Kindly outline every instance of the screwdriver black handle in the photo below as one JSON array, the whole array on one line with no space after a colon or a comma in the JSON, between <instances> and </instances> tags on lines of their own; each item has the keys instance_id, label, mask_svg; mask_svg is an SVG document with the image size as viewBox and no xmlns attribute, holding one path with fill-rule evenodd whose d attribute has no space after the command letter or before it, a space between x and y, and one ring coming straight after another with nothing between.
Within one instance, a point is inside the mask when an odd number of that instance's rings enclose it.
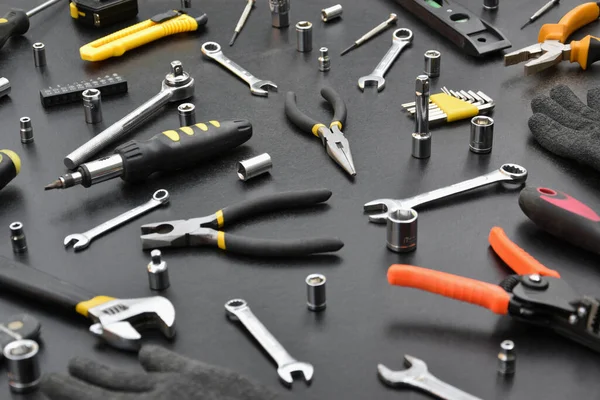
<instances>
[{"instance_id":1,"label":"screwdriver black handle","mask_svg":"<svg viewBox=\"0 0 600 400\"><path fill-rule=\"evenodd\" d=\"M146 141L131 141L120 146L114 151L123 158L123 170L122 179L128 182L144 181L148 176L156 172L173 171L193 166L216 155L232 149L248 141L252 136L253 129L251 123L247 120L241 119L239 120L219 122L211 121L177 129L163 132Z\"/></svg>"},{"instance_id":2,"label":"screwdriver black handle","mask_svg":"<svg viewBox=\"0 0 600 400\"><path fill-rule=\"evenodd\" d=\"M3 47L8 39L14 36L25 34L29 29L30 25L29 18L24 10L17 9L12 9L0 19L0 48Z\"/></svg>"},{"instance_id":3,"label":"screwdriver black handle","mask_svg":"<svg viewBox=\"0 0 600 400\"><path fill-rule=\"evenodd\" d=\"M17 176L20 171L21 165L21 161L18 155L14 151L3 149L5 150L0 150L0 189L4 188L9 182Z\"/></svg>"},{"instance_id":4,"label":"screwdriver black handle","mask_svg":"<svg viewBox=\"0 0 600 400\"><path fill-rule=\"evenodd\" d=\"M545 231L571 244L600 255L600 216L593 210L585 204L567 194L545 187L527 187L520 192L519 205L528 218Z\"/></svg>"}]
</instances>

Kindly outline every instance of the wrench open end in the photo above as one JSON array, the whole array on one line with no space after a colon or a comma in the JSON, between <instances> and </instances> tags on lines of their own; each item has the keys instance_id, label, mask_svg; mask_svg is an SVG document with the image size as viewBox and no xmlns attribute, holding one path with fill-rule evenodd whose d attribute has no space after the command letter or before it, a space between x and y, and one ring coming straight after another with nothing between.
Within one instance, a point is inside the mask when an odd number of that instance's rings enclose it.
<instances>
[{"instance_id":1,"label":"wrench open end","mask_svg":"<svg viewBox=\"0 0 600 400\"><path fill-rule=\"evenodd\" d=\"M396 202L390 199L377 199L364 204L363 208L365 213L372 212L379 212L381 213L373 214L369 215L369 220L372 222L381 224L386 223L389 214L393 212L398 209Z\"/></svg>"},{"instance_id":2,"label":"wrench open end","mask_svg":"<svg viewBox=\"0 0 600 400\"><path fill-rule=\"evenodd\" d=\"M396 387L409 385L420 378L420 377L428 372L426 363L421 360L405 354L404 359L404 363L409 368L399 371L394 371L381 364L378 364L378 375L381 381L391 387Z\"/></svg>"},{"instance_id":3,"label":"wrench open end","mask_svg":"<svg viewBox=\"0 0 600 400\"><path fill-rule=\"evenodd\" d=\"M63 241L65 247L70 247L68 246L73 245L73 250L78 251L83 250L89 246L90 242L90 240L85 236L81 234L72 234L65 237L64 242Z\"/></svg>"},{"instance_id":4,"label":"wrench open end","mask_svg":"<svg viewBox=\"0 0 600 400\"><path fill-rule=\"evenodd\" d=\"M366 76L359 78L358 83L359 88L363 91L364 91L365 87L376 87L378 91L378 92L383 90L385 86L385 79L382 77L371 75L367 76Z\"/></svg>"},{"instance_id":5,"label":"wrench open end","mask_svg":"<svg viewBox=\"0 0 600 400\"><path fill-rule=\"evenodd\" d=\"M281 381L288 386L292 386L295 377L302 377L308 385L310 384L314 373L314 367L310 364L305 362L301 362L297 361L297 362L285 365L278 368L277 372Z\"/></svg>"}]
</instances>

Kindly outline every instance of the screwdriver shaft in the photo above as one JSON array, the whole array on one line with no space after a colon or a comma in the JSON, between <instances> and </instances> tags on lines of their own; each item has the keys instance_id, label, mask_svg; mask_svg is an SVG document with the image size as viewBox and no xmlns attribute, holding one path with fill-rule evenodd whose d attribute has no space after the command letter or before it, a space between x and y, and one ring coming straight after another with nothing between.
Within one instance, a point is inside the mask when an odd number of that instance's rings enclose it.
<instances>
[{"instance_id":1,"label":"screwdriver shaft","mask_svg":"<svg viewBox=\"0 0 600 400\"><path fill-rule=\"evenodd\" d=\"M27 17L30 18L38 13L55 4L64 0L49 0L44 3L34 8L27 12L26 13Z\"/></svg>"}]
</instances>

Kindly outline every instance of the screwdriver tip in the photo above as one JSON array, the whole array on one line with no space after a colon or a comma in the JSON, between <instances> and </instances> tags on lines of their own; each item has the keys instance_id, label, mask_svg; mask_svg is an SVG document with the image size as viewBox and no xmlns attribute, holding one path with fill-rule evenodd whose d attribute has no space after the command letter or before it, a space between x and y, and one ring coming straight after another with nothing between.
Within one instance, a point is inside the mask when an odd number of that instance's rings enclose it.
<instances>
[{"instance_id":1,"label":"screwdriver tip","mask_svg":"<svg viewBox=\"0 0 600 400\"><path fill-rule=\"evenodd\" d=\"M61 180L56 180L44 187L44 189L45 191L64 188Z\"/></svg>"},{"instance_id":2,"label":"screwdriver tip","mask_svg":"<svg viewBox=\"0 0 600 400\"><path fill-rule=\"evenodd\" d=\"M528 21L519 29L522 30L532 22L533 21L528 20L530 21Z\"/></svg>"},{"instance_id":3,"label":"screwdriver tip","mask_svg":"<svg viewBox=\"0 0 600 400\"><path fill-rule=\"evenodd\" d=\"M340 55L341 56L343 56L355 48L356 46L354 43L353 45L349 47L343 51L342 52Z\"/></svg>"},{"instance_id":4,"label":"screwdriver tip","mask_svg":"<svg viewBox=\"0 0 600 400\"><path fill-rule=\"evenodd\" d=\"M233 46L234 43L237 37L238 33L236 32L235 31L229 43L229 46Z\"/></svg>"}]
</instances>

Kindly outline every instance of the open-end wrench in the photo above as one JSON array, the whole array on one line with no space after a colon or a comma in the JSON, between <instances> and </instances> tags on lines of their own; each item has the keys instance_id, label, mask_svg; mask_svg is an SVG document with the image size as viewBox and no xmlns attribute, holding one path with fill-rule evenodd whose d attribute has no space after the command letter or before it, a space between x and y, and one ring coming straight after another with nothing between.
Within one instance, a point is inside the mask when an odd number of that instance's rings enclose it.
<instances>
[{"instance_id":1,"label":"open-end wrench","mask_svg":"<svg viewBox=\"0 0 600 400\"><path fill-rule=\"evenodd\" d=\"M151 118L165 105L170 102L175 102L183 100L193 96L195 84L194 80L188 73L184 71L180 61L173 61L171 64L171 72L167 74L162 82L161 91L153 97L118 121L76 149L65 157L64 162L67 168L74 169L110 144L123 137L128 133Z\"/></svg>"},{"instance_id":2,"label":"open-end wrench","mask_svg":"<svg viewBox=\"0 0 600 400\"><path fill-rule=\"evenodd\" d=\"M410 387L419 389L432 395L444 400L482 400L479 398L471 395L463 391L440 380L430 373L425 362L409 355L404 356L405 363L408 369L400 371L394 371L381 364L377 366L379 379L387 385L394 388L401 387Z\"/></svg>"},{"instance_id":3,"label":"open-end wrench","mask_svg":"<svg viewBox=\"0 0 600 400\"><path fill-rule=\"evenodd\" d=\"M512 184L520 184L526 181L528 173L526 169L520 165L507 163L502 165L499 169L484 175L449 186L412 197L400 200L390 199L379 199L369 202L364 205L364 211L368 212L379 211L383 211L383 213L369 215L369 221L376 223L386 223L388 216L396 211L400 209L410 209L423 204L459 193L498 182L504 182Z\"/></svg>"},{"instance_id":4,"label":"open-end wrench","mask_svg":"<svg viewBox=\"0 0 600 400\"><path fill-rule=\"evenodd\" d=\"M385 80L384 76L393 63L397 58L405 47L411 43L413 39L413 34L411 30L405 28L401 28L394 31L392 35L392 46L385 55L373 71L369 75L359 78L358 83L359 88L364 91L365 86L377 86L377 91L382 91L385 86Z\"/></svg>"},{"instance_id":5,"label":"open-end wrench","mask_svg":"<svg viewBox=\"0 0 600 400\"><path fill-rule=\"evenodd\" d=\"M258 79L250 73L224 55L219 44L215 42L207 42L202 45L201 50L205 56L217 62L243 80L248 84L253 95L262 96L268 96L268 90L262 89L265 87L270 90L277 91L277 85L271 81Z\"/></svg>"},{"instance_id":6,"label":"open-end wrench","mask_svg":"<svg viewBox=\"0 0 600 400\"><path fill-rule=\"evenodd\" d=\"M228 318L234 321L240 321L245 327L262 346L267 353L274 359L278 366L277 372L282 382L289 386L293 384L293 375L302 375L308 384L311 380L314 372L314 368L311 364L304 362L299 362L290 355L277 340L258 319L252 312L246 301L241 299L234 299L229 301L225 304L226 314Z\"/></svg>"},{"instance_id":7,"label":"open-end wrench","mask_svg":"<svg viewBox=\"0 0 600 400\"><path fill-rule=\"evenodd\" d=\"M163 188L154 193L151 199L147 202L108 221L90 230L83 233L73 234L66 236L64 240L64 246L67 247L72 244L75 251L83 250L89 246L92 240L137 217L147 212L164 204L168 203L170 196L169 192Z\"/></svg>"}]
</instances>

